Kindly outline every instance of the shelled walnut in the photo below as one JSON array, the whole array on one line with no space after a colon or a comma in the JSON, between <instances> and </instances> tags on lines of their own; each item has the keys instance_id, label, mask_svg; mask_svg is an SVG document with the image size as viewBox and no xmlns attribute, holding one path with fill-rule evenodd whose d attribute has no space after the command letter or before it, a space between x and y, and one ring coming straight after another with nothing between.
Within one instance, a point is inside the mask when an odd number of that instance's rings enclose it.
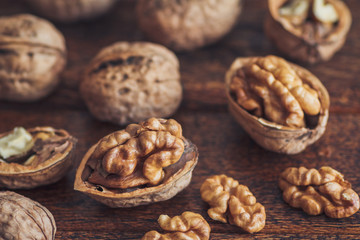
<instances>
[{"instance_id":1,"label":"shelled walnut","mask_svg":"<svg viewBox=\"0 0 360 240\"><path fill-rule=\"evenodd\" d=\"M142 121L150 117L167 117L173 114L180 104L182 97L182 88L180 82L179 63L177 57L170 51L164 47L156 44L141 42L118 42L103 49L92 61L87 68L85 75L80 87L81 93L89 109L94 116L100 120L113 122L119 124L126 124L134 122Z\"/></svg>"},{"instance_id":2,"label":"shelled walnut","mask_svg":"<svg viewBox=\"0 0 360 240\"><path fill-rule=\"evenodd\" d=\"M13 131L0 134L0 187L4 187L12 189L25 188L32 188L53 183L59 180L69 171L73 164L72 154L74 151L76 139L70 135L67 131L60 129L56 129L49 127L37 127L25 130L23 127L16 127Z\"/></svg>"},{"instance_id":3,"label":"shelled walnut","mask_svg":"<svg viewBox=\"0 0 360 240\"><path fill-rule=\"evenodd\" d=\"M182 130L181 125L172 119L151 118L138 124L130 124L123 130L117 131L106 136L88 150L81 163L77 171L74 188L107 205L113 207L129 207L167 200L171 198L186 187L187 187L191 180L192 172L197 162L198 154L196 146L182 136Z\"/></svg>"},{"instance_id":4,"label":"shelled walnut","mask_svg":"<svg viewBox=\"0 0 360 240\"><path fill-rule=\"evenodd\" d=\"M208 210L208 214L212 219L227 223L227 218L229 222L240 227L244 230L250 233L258 232L263 229L265 225L266 215L264 206L256 202L256 199L250 191L247 186L242 185L237 181L232 178L225 175L215 175L205 180L200 189L202 199L209 204L211 208Z\"/></svg>"},{"instance_id":5,"label":"shelled walnut","mask_svg":"<svg viewBox=\"0 0 360 240\"><path fill-rule=\"evenodd\" d=\"M199 214L187 211L188 212L183 212L180 216L176 216L171 218L167 215L162 215L158 218L158 222L161 228L166 231L168 231L171 233L161 234L156 231L152 231L148 232L143 236L142 240L164 240L169 239L176 240L185 239L208 240L210 237L210 233L211 229L209 225L203 217Z\"/></svg>"},{"instance_id":6,"label":"shelled walnut","mask_svg":"<svg viewBox=\"0 0 360 240\"><path fill-rule=\"evenodd\" d=\"M265 31L268 36L282 52L290 57L304 62L313 63L329 60L343 45L351 25L351 13L343 1L339 0L268 0L269 11L270 13L265 22Z\"/></svg>"},{"instance_id":7,"label":"shelled walnut","mask_svg":"<svg viewBox=\"0 0 360 240\"><path fill-rule=\"evenodd\" d=\"M329 110L329 96L327 91L318 78L300 66L290 63L281 58L274 56L267 56L265 57L259 57L239 58L235 60L226 74L226 91L228 99L230 112L249 135L260 145L269 150L282 153L293 154L301 152L309 145L313 143L321 137L325 130L328 118Z\"/></svg>"},{"instance_id":8,"label":"shelled walnut","mask_svg":"<svg viewBox=\"0 0 360 240\"><path fill-rule=\"evenodd\" d=\"M280 176L279 185L283 192L284 201L293 207L298 208L302 208L308 215L318 215L324 212L328 216L334 218L342 218L351 216L359 210L359 196L355 191L351 189L351 184L343 179L343 175L337 171L329 167L325 166L320 168L319 170L313 169L308 169L304 167L296 168L292 167L285 170Z\"/></svg>"},{"instance_id":9,"label":"shelled walnut","mask_svg":"<svg viewBox=\"0 0 360 240\"><path fill-rule=\"evenodd\" d=\"M66 50L64 37L51 23L43 19L27 14L20 14L7 17L0 17L0 100L25 101L32 101L37 100L46 96L58 85L59 81L58 75L64 69L66 62Z\"/></svg>"},{"instance_id":10,"label":"shelled walnut","mask_svg":"<svg viewBox=\"0 0 360 240\"><path fill-rule=\"evenodd\" d=\"M56 227L55 221L53 216L49 210L37 202L14 192L4 191L0 193L0 239L9 240L40 239L53 240L55 239Z\"/></svg>"},{"instance_id":11,"label":"shelled walnut","mask_svg":"<svg viewBox=\"0 0 360 240\"><path fill-rule=\"evenodd\" d=\"M138 20L141 29L151 40L158 42L168 47L177 51L188 50L192 50L213 43L217 41L231 30L235 24L241 12L242 6L242 0L206 0L192 1L188 0L178 1L154 0L139 0L136 8Z\"/></svg>"}]
</instances>

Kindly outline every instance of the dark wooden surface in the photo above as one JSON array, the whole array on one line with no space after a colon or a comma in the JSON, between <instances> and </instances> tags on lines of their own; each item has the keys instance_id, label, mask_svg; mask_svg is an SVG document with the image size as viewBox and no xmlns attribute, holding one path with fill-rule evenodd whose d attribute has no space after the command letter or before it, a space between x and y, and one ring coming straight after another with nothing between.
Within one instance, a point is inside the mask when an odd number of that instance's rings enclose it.
<instances>
[{"instance_id":1,"label":"dark wooden surface","mask_svg":"<svg viewBox=\"0 0 360 240\"><path fill-rule=\"evenodd\" d=\"M127 209L110 209L81 193L73 190L75 168L57 183L31 190L21 190L17 192L40 202L52 212L56 220L57 230L56 239L139 239L146 232L154 229L160 231L156 220L160 214L178 215L187 210L202 214L212 227L211 239L271 238L276 239L360 239L360 213L344 219L332 219L325 216L308 216L300 210L292 208L283 201L277 183L279 173L289 166L319 167L325 165L329 165L343 173L352 184L355 191L360 192L360 58L360 0L347 0L353 15L353 24L345 45L330 61L307 68L320 78L328 90L331 98L330 116L326 132L322 138L303 152L292 156L276 154L263 149L253 142L228 113L223 83L224 73L236 57L272 54L280 55L263 34L263 21L266 10L264 1L256 1L246 0L243 12L235 29L217 44L192 52L177 54L180 60L184 97L180 108L173 117L182 124L185 136L193 141L199 147L200 157L190 186L172 199L164 202ZM62 76L62 83L55 92L48 97L35 103L20 103L0 102L0 133L9 130L16 126L30 127L44 125L66 129L79 140L76 151L76 161L79 161L90 146L103 136L122 127L97 121L88 112L78 93L78 85L83 68L101 48L116 41L125 40L146 40L137 28L135 17L133 13L135 1L121 0L108 15L95 21L68 25L56 24L66 37L68 52L68 65ZM266 207L267 219L265 228L259 233L251 235L246 233L237 227L211 220L206 213L208 206L201 200L199 190L202 183L209 175L222 173L231 176L248 186L257 198ZM31 11L21 1L0 0L0 16Z\"/></svg>"}]
</instances>

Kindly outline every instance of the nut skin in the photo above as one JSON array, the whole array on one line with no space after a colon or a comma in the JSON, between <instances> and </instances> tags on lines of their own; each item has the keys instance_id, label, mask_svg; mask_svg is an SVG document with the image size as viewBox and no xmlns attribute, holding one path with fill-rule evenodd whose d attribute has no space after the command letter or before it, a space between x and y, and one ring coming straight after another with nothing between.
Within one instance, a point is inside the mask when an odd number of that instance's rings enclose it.
<instances>
[{"instance_id":1,"label":"nut skin","mask_svg":"<svg viewBox=\"0 0 360 240\"><path fill-rule=\"evenodd\" d=\"M64 69L66 62L66 50L64 37L51 23L43 19L27 14L21 14L0 18L0 92L0 100L20 101L23 102L37 100L46 96L58 85L59 81L58 75Z\"/></svg>"},{"instance_id":2,"label":"nut skin","mask_svg":"<svg viewBox=\"0 0 360 240\"><path fill-rule=\"evenodd\" d=\"M75 22L82 20L86 20L94 18L104 14L113 6L116 0L100 0L102 1L94 0L26 0L27 3L37 12L43 16L50 19L55 21L68 23Z\"/></svg>"},{"instance_id":3,"label":"nut skin","mask_svg":"<svg viewBox=\"0 0 360 240\"><path fill-rule=\"evenodd\" d=\"M301 31L287 20L279 14L279 10L287 0L268 0L269 13L265 20L264 25L265 32L268 37L282 53L293 59L306 63L313 64L331 59L334 54L344 45L348 31L350 30L352 19L350 11L344 2L339 0L328 0L327 2L333 5L338 15L338 22L332 26L329 33L314 39L306 31ZM315 26L324 29L328 28L328 26L325 22L324 24L314 21Z\"/></svg>"},{"instance_id":4,"label":"nut skin","mask_svg":"<svg viewBox=\"0 0 360 240\"><path fill-rule=\"evenodd\" d=\"M304 83L316 91L320 105L320 110L319 115L308 117L306 123L309 123L309 126L301 127L290 127L270 121L249 112L239 105L231 89L232 80L237 73L239 69L250 65L256 62L260 57L250 57L248 58L237 58L233 63L227 72L225 77L226 89L226 93L229 105L229 110L235 119L253 139L255 141L261 146L268 150L281 153L290 154L295 154L300 152L320 138L325 131L329 113L329 104L330 106L329 94L318 78L305 69L297 65L288 62L291 68Z\"/></svg>"},{"instance_id":5,"label":"nut skin","mask_svg":"<svg viewBox=\"0 0 360 240\"><path fill-rule=\"evenodd\" d=\"M4 187L10 189L31 189L37 187L51 184L56 182L66 175L73 166L73 155L77 140L66 131L62 129L56 129L49 127L42 126L28 129L26 130L34 135L37 132L53 132L67 139L67 145L64 151L56 154L45 161L35 166L26 166L16 163L12 163L0 162L0 187ZM0 136L1 137L8 133L2 133Z\"/></svg>"},{"instance_id":6,"label":"nut skin","mask_svg":"<svg viewBox=\"0 0 360 240\"><path fill-rule=\"evenodd\" d=\"M26 239L47 240L51 240L55 239L56 227L55 221L53 216L49 210L37 202L14 192L5 191L0 193L0 238L6 240L21 240Z\"/></svg>"},{"instance_id":7,"label":"nut skin","mask_svg":"<svg viewBox=\"0 0 360 240\"><path fill-rule=\"evenodd\" d=\"M80 91L86 104L93 116L102 121L107 121L122 125L134 122L142 121L150 117L167 117L173 114L180 104L182 97L182 89L180 81L179 64L178 60L174 54L164 47L157 44L142 42L118 42L103 49L92 61L88 66L80 86Z\"/></svg>"},{"instance_id":8,"label":"nut skin","mask_svg":"<svg viewBox=\"0 0 360 240\"><path fill-rule=\"evenodd\" d=\"M139 25L143 32L152 40L177 51L186 51L193 50L200 47L211 44L217 41L230 31L235 24L241 12L242 6L242 0L218 0L214 1L206 0L195 1L191 0L174 1L160 0L139 0L136 8Z\"/></svg>"}]
</instances>

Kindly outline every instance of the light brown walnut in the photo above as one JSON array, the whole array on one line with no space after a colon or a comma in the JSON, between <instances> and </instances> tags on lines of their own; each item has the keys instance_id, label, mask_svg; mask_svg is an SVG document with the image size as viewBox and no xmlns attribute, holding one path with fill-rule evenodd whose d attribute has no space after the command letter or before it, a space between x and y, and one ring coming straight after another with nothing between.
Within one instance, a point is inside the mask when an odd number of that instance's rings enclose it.
<instances>
[{"instance_id":1,"label":"light brown walnut","mask_svg":"<svg viewBox=\"0 0 360 240\"><path fill-rule=\"evenodd\" d=\"M257 232L264 228L266 217L265 208L261 204L256 202L256 199L250 191L247 186L242 185L237 181L232 178L225 175L215 175L205 180L200 189L202 199L209 204L211 208L208 211L209 216L213 219L226 223L228 218L230 223L238 226L250 233Z\"/></svg>"},{"instance_id":2,"label":"light brown walnut","mask_svg":"<svg viewBox=\"0 0 360 240\"><path fill-rule=\"evenodd\" d=\"M359 196L355 191L351 189L351 184L343 179L343 175L337 171L327 166L319 169L319 171L315 169L308 169L304 167L296 168L288 168L282 173L279 181L279 185L283 192L284 201L297 208L301 208L310 215L318 215L324 212L328 216L334 218L342 218L351 216L359 210Z\"/></svg>"},{"instance_id":3,"label":"light brown walnut","mask_svg":"<svg viewBox=\"0 0 360 240\"><path fill-rule=\"evenodd\" d=\"M199 214L187 211L178 216L171 218L167 215L160 215L158 222L161 228L166 231L169 231L170 233L161 234L156 231L152 231L148 232L143 236L142 240L180 240L184 239L199 240L208 240L210 237L210 233L211 229L209 225L203 217Z\"/></svg>"}]
</instances>

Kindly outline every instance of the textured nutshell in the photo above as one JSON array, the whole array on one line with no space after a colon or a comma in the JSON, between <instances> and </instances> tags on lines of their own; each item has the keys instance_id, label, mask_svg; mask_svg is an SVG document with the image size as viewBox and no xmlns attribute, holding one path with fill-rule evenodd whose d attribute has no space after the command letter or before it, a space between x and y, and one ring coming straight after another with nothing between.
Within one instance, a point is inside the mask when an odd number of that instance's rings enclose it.
<instances>
[{"instance_id":1,"label":"textured nutshell","mask_svg":"<svg viewBox=\"0 0 360 240\"><path fill-rule=\"evenodd\" d=\"M253 139L260 145L266 149L276 152L290 154L295 154L303 151L306 147L319 139L325 131L329 113L329 108L330 102L328 92L317 77L305 69L297 65L287 62L283 59L275 56L267 56L265 57L259 57L239 58L235 60L227 72L225 77L226 87L226 93L229 105L229 110L236 120ZM239 80L235 85L235 80Z\"/></svg>"},{"instance_id":2,"label":"textured nutshell","mask_svg":"<svg viewBox=\"0 0 360 240\"><path fill-rule=\"evenodd\" d=\"M12 162L0 161L0 187L3 187L11 189L28 189L50 184L55 183L67 174L73 166L73 155L76 143L77 140L66 131L62 129L55 129L51 127L37 127L26 130L34 137L38 134L48 134L53 136L45 140L40 139L36 140L33 148L24 155L19 156L17 159L15 158ZM24 162L32 156L35 156L34 160L30 164L24 165ZM9 133L1 133L0 137L6 136Z\"/></svg>"},{"instance_id":3,"label":"textured nutshell","mask_svg":"<svg viewBox=\"0 0 360 240\"><path fill-rule=\"evenodd\" d=\"M51 23L43 19L27 14L0 17L0 100L25 101L32 101L37 100L46 96L56 87L59 82L58 74L64 69L66 62L66 50L64 37Z\"/></svg>"},{"instance_id":4,"label":"textured nutshell","mask_svg":"<svg viewBox=\"0 0 360 240\"><path fill-rule=\"evenodd\" d=\"M339 0L327 0L326 2L334 6L338 16L338 20L331 28L330 32L320 37L314 37L322 32L327 26L320 23L314 19L310 21L313 24L308 26L310 27L303 30L299 30L299 27L292 24L285 18L279 14L279 10L288 0L268 0L269 13L265 21L264 26L266 35L269 37L279 50L293 59L312 64L315 63L328 60L343 46L352 21L351 12L343 1ZM309 28L320 29L309 35Z\"/></svg>"},{"instance_id":5,"label":"textured nutshell","mask_svg":"<svg viewBox=\"0 0 360 240\"><path fill-rule=\"evenodd\" d=\"M124 125L128 123L141 121L151 117L167 117L173 114L180 104L182 97L182 88L180 83L179 62L175 55L170 51L164 47L156 44L144 42L118 42L103 49L98 54L87 67L83 81L81 83L80 90L84 100L90 111L97 119Z\"/></svg>"},{"instance_id":6,"label":"textured nutshell","mask_svg":"<svg viewBox=\"0 0 360 240\"><path fill-rule=\"evenodd\" d=\"M158 0L139 0L136 8L139 25L142 30L150 39L177 51L188 50L192 50L215 42L229 32L235 24L237 20L242 8L241 4L243 0L201 0L197 1L189 0L176 1Z\"/></svg>"},{"instance_id":7,"label":"textured nutshell","mask_svg":"<svg viewBox=\"0 0 360 240\"><path fill-rule=\"evenodd\" d=\"M75 22L81 20L85 20L97 17L107 12L114 4L116 0L60 0L26 0L31 7L37 12L43 16L50 19L61 22Z\"/></svg>"},{"instance_id":8,"label":"textured nutshell","mask_svg":"<svg viewBox=\"0 0 360 240\"><path fill-rule=\"evenodd\" d=\"M90 148L83 158L77 170L73 189L83 192L93 198L111 207L131 207L166 200L171 198L190 184L193 169L197 163L198 153L196 146L182 136L182 130L180 125L174 120L151 118L138 124L130 124L123 130L112 133L98 141L99 142Z\"/></svg>"},{"instance_id":9,"label":"textured nutshell","mask_svg":"<svg viewBox=\"0 0 360 240\"><path fill-rule=\"evenodd\" d=\"M22 240L26 239L47 240L51 240L55 239L56 227L55 221L53 216L49 210L37 202L14 192L4 191L6 192L0 192L0 239L9 240Z\"/></svg>"}]
</instances>

